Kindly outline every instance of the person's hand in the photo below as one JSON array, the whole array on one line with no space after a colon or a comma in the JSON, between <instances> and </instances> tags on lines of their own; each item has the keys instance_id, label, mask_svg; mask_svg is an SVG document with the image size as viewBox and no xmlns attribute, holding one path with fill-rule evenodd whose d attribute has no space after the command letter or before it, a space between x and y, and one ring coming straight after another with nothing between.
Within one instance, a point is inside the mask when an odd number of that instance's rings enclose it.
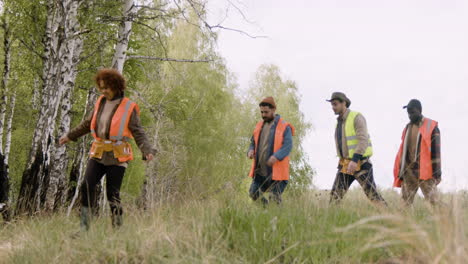
<instances>
[{"instance_id":1,"label":"person's hand","mask_svg":"<svg viewBox=\"0 0 468 264\"><path fill-rule=\"evenodd\" d=\"M147 154L146 157L145 155L146 161L150 161L153 160L154 156L154 155L150 153L151 154Z\"/></svg>"},{"instance_id":2,"label":"person's hand","mask_svg":"<svg viewBox=\"0 0 468 264\"><path fill-rule=\"evenodd\" d=\"M70 141L71 141L69 137L66 135L62 136L59 140L59 144L62 145L63 145L69 142Z\"/></svg>"},{"instance_id":3,"label":"person's hand","mask_svg":"<svg viewBox=\"0 0 468 264\"><path fill-rule=\"evenodd\" d=\"M356 162L352 161L351 161L348 166L347 170L347 174L351 175L355 175L354 174L356 171L358 164Z\"/></svg>"},{"instance_id":4,"label":"person's hand","mask_svg":"<svg viewBox=\"0 0 468 264\"><path fill-rule=\"evenodd\" d=\"M253 159L254 157L254 150L250 150L248 153L248 155L247 155L249 159Z\"/></svg>"},{"instance_id":5,"label":"person's hand","mask_svg":"<svg viewBox=\"0 0 468 264\"><path fill-rule=\"evenodd\" d=\"M272 167L278 160L275 156L272 156L268 159L267 164L268 166Z\"/></svg>"}]
</instances>

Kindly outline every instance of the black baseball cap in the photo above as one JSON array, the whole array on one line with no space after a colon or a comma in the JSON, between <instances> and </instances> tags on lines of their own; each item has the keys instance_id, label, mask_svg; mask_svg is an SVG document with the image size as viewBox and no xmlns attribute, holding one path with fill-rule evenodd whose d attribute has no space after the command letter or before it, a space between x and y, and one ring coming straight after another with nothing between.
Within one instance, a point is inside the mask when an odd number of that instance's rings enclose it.
<instances>
[{"instance_id":1,"label":"black baseball cap","mask_svg":"<svg viewBox=\"0 0 468 264\"><path fill-rule=\"evenodd\" d=\"M414 108L419 109L422 113L422 105L420 101L416 99L411 99L407 105L403 106L403 109L410 108Z\"/></svg>"}]
</instances>

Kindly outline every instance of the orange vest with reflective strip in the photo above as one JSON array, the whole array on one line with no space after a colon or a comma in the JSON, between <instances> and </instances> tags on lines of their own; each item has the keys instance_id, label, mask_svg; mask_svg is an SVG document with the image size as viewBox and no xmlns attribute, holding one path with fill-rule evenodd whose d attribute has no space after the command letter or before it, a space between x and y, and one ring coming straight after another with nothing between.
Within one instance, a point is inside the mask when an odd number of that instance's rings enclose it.
<instances>
[{"instance_id":1,"label":"orange vest with reflective strip","mask_svg":"<svg viewBox=\"0 0 468 264\"><path fill-rule=\"evenodd\" d=\"M106 140L119 141L127 141L133 137L128 125L130 121L131 115L135 109L139 115L139 108L137 104L126 97L122 99L117 109L112 117L109 134L109 139L102 139L97 136L96 128L97 120L97 114L101 103L104 96L101 95L96 102L94 109L93 116L91 122L90 128L92 136L98 141ZM133 159L133 151L129 151L132 153L127 157L123 158L119 158L119 162L125 162Z\"/></svg>"},{"instance_id":2,"label":"orange vest with reflective strip","mask_svg":"<svg viewBox=\"0 0 468 264\"><path fill-rule=\"evenodd\" d=\"M272 166L272 179L278 181L289 180L289 156L280 161L279 160ZM289 123L280 118L276 127L274 144L273 148L273 152L277 152L281 148L283 144L284 134L285 131L288 126L292 129L292 133L293 137L295 133L295 128ZM264 121L257 122L257 124L253 134L255 145L255 153L257 153L259 140ZM253 179L256 166L256 159L254 158L249 175ZM256 155L253 156L256 157Z\"/></svg>"},{"instance_id":3,"label":"orange vest with reflective strip","mask_svg":"<svg viewBox=\"0 0 468 264\"><path fill-rule=\"evenodd\" d=\"M419 156L419 179L424 180L428 180L433 178L432 157L431 142L432 134L439 122L432 120L428 118L424 118L423 123L419 129L420 136L421 136ZM402 180L400 179L400 175L403 173L404 167L402 167L404 153L403 153L407 131L407 127L403 130L402 138L402 142L397 155L394 166L394 187L401 187Z\"/></svg>"}]
</instances>

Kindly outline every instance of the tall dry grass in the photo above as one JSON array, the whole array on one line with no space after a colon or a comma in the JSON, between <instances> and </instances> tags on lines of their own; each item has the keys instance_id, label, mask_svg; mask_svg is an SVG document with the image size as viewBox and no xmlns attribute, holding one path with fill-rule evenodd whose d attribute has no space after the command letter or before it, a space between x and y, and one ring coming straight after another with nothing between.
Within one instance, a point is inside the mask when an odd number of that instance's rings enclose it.
<instances>
[{"instance_id":1,"label":"tall dry grass","mask_svg":"<svg viewBox=\"0 0 468 264\"><path fill-rule=\"evenodd\" d=\"M118 230L113 230L108 216L103 216L94 220L90 231L72 239L72 235L80 228L76 214L69 218L60 213L52 216L38 216L34 218L17 220L0 228L0 263L6 263L466 263L468 238L465 228L467 221L467 214L464 210L468 201L463 194L447 194L443 196L445 206L435 209L428 205L420 198L416 199L414 207L404 209L397 194L391 190L383 193L389 204L389 208L376 207L369 203L360 190L352 190L339 206L328 206L328 192L312 191L302 193L285 193L283 206L272 205L267 208L249 201L246 194L221 193L206 199L166 204L145 213L130 206L126 208L124 226Z\"/></svg>"}]
</instances>

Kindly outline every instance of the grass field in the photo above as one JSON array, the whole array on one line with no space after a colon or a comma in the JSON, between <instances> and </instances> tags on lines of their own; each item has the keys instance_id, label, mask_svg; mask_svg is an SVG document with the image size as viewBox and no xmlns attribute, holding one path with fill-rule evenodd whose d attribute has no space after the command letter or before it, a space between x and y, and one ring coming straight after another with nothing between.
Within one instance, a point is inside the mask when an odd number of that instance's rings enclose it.
<instances>
[{"instance_id":1,"label":"grass field","mask_svg":"<svg viewBox=\"0 0 468 264\"><path fill-rule=\"evenodd\" d=\"M79 228L77 212L69 218L60 213L50 216L39 216L27 219L21 219L0 228L0 262L5 263L467 263L468 234L465 229L468 223L467 212L468 198L463 194L443 194L444 207L433 209L418 197L413 208L402 208L398 194L392 191L384 191L383 195L389 203L389 208L376 207L370 204L358 188L349 192L340 206L328 206L328 192L310 191L299 194L286 193L282 206L271 205L266 209L241 195L223 194L204 200L194 200L164 205L151 211L140 211L127 204L125 208L125 224L120 230L113 230L108 215L96 218L90 230L76 238L71 237Z\"/></svg>"}]
</instances>

